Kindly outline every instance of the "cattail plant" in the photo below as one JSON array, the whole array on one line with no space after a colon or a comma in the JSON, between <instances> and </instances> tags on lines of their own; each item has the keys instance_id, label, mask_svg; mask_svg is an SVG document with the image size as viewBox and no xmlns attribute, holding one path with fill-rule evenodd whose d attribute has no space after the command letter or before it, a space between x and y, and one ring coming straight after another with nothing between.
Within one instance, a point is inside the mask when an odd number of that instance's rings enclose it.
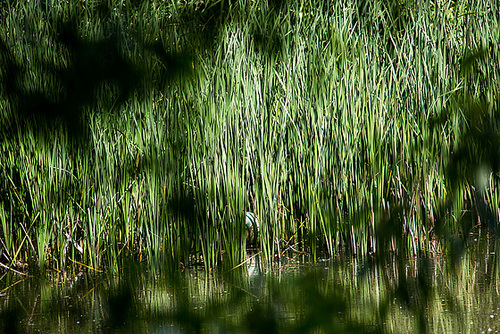
<instances>
[{"instance_id":1,"label":"cattail plant","mask_svg":"<svg viewBox=\"0 0 500 334\"><path fill-rule=\"evenodd\" d=\"M122 260L131 256L156 268L202 263L211 268L225 261L235 265L244 260L246 246L259 246L267 264L290 249L316 257L348 252L357 256L389 250L414 256L431 253L441 238L452 233L467 235L484 211L494 226L499 220L498 122L500 13L497 1L361 1L281 1L278 6L268 1L238 1L227 6L225 1L143 2L138 6L134 1L83 3L46 0L45 14L34 1L3 2L0 6L0 239L2 265L20 268L27 264L62 269L67 265L86 266L88 270L119 269ZM474 174L483 170L480 197L474 195ZM257 200L248 208L249 192Z\"/></svg>"}]
</instances>

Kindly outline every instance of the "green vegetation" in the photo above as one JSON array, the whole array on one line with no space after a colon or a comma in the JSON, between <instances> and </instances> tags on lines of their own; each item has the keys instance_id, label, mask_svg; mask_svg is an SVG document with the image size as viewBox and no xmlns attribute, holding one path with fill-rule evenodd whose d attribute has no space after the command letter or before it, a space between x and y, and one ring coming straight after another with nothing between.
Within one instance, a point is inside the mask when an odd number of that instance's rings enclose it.
<instances>
[{"instance_id":1,"label":"green vegetation","mask_svg":"<svg viewBox=\"0 0 500 334\"><path fill-rule=\"evenodd\" d=\"M456 252L451 248L478 223L495 230L500 217L499 47L500 13L497 1L275 1L205 1L164 2L123 0L66 2L50 1L3 1L1 6L0 47L0 225L2 264L16 270L21 267L65 269L69 266L116 271L129 256L146 261L153 268L203 263L208 269L225 262L229 267L239 264L245 256L245 211L253 211L259 216L261 249L267 261L292 251L308 252L316 259L323 250L332 255L345 251L361 255L391 251L417 256L438 252Z\"/></svg>"}]
</instances>

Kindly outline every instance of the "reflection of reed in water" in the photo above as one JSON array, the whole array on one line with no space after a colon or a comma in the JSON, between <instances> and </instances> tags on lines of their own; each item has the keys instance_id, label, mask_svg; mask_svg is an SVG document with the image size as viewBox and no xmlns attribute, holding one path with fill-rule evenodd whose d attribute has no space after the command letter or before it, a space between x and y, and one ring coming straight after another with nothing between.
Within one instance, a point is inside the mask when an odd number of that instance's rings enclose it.
<instances>
[{"instance_id":1,"label":"reflection of reed in water","mask_svg":"<svg viewBox=\"0 0 500 334\"><path fill-rule=\"evenodd\" d=\"M256 214L251 212L246 212L246 235L247 247L256 247L259 239L259 223L258 218Z\"/></svg>"}]
</instances>

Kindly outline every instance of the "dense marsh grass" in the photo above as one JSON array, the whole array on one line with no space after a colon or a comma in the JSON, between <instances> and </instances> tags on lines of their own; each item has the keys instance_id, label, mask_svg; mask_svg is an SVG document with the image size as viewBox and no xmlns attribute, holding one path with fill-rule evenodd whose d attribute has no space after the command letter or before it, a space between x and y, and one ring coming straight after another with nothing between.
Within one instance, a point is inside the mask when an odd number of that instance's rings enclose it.
<instances>
[{"instance_id":1,"label":"dense marsh grass","mask_svg":"<svg viewBox=\"0 0 500 334\"><path fill-rule=\"evenodd\" d=\"M315 258L325 251L330 255L345 251L360 255L393 251L414 256L446 251L448 235L465 235L478 223L496 230L500 218L499 167L499 11L497 1L381 1L351 2L186 1L182 3L116 1L71 3L51 2L45 11L32 2L5 2L0 9L3 22L0 32L1 83L0 206L2 262L15 269L25 263L61 270L69 266L117 270L124 258L131 256L148 261L153 268L201 263L210 268L225 261L231 267L241 262L245 255L244 211L255 211L261 223L260 246L266 260L295 252L308 252Z\"/></svg>"}]
</instances>

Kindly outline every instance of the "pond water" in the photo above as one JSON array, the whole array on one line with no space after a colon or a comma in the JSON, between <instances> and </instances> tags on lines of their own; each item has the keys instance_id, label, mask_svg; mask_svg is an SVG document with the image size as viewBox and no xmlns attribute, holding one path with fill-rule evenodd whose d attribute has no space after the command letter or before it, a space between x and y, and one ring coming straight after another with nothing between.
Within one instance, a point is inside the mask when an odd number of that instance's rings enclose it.
<instances>
[{"instance_id":1,"label":"pond water","mask_svg":"<svg viewBox=\"0 0 500 334\"><path fill-rule=\"evenodd\" d=\"M291 259L265 267L259 261L259 255L254 255L244 265L224 273L209 275L204 270L165 271L157 276L131 264L121 276L98 275L84 272L72 274L54 274L31 277L5 273L0 278L0 307L2 331L10 333L108 332L125 333L225 333L277 332L282 333L413 333L418 332L469 333L496 332L500 330L499 265L496 250L498 242L473 240L468 249L455 259L445 256L414 259L378 258L355 259L337 258L310 263L304 260Z\"/></svg>"}]
</instances>

